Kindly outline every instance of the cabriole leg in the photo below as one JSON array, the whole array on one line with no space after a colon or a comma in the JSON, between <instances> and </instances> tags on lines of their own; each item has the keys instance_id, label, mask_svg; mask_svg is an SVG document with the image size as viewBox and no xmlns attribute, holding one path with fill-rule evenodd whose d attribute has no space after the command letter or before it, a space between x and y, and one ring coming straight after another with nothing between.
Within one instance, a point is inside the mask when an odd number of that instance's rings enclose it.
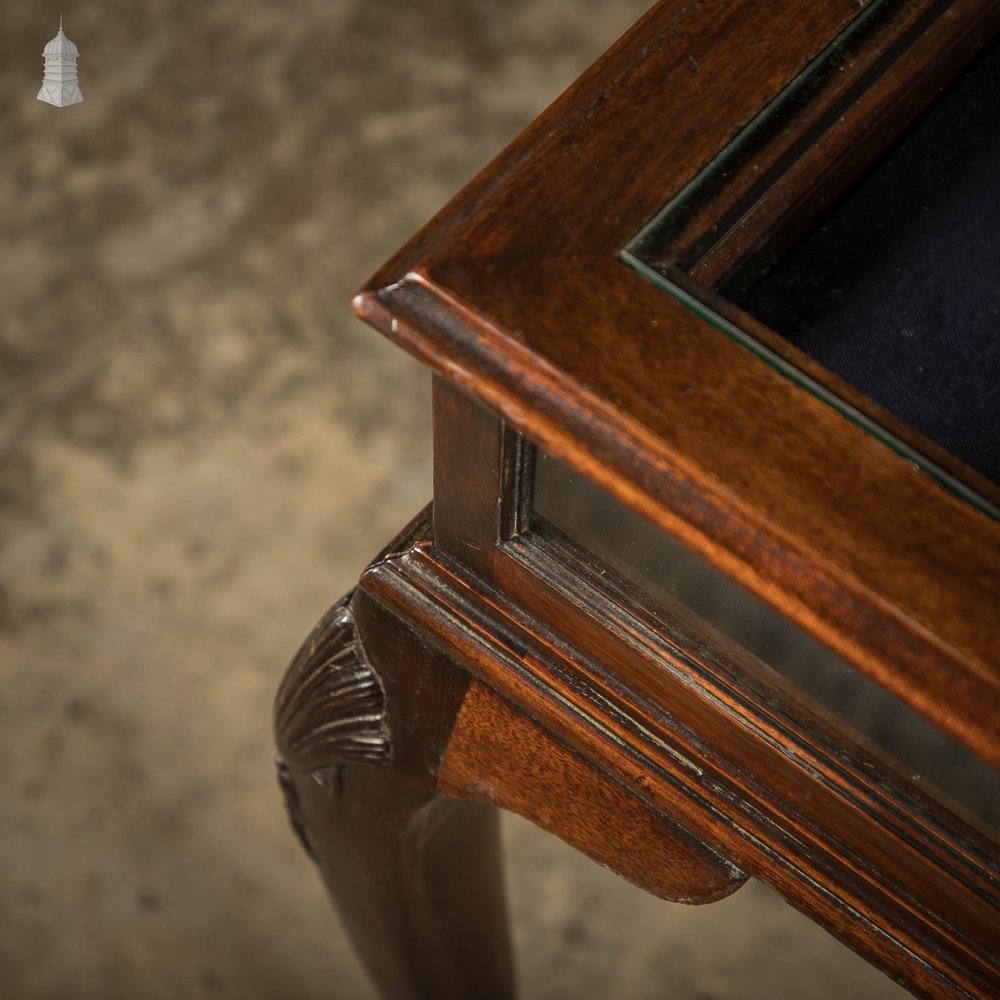
<instances>
[{"instance_id":1,"label":"cabriole leg","mask_svg":"<svg viewBox=\"0 0 1000 1000\"><path fill-rule=\"evenodd\" d=\"M359 591L330 610L296 656L279 691L275 712L279 775L293 827L318 866L358 952L387 1000L457 1000L512 997L512 975L503 889L497 812L493 807L445 798L435 793L437 766L469 682L448 660L419 641L413 633L369 595Z\"/></svg>"}]
</instances>

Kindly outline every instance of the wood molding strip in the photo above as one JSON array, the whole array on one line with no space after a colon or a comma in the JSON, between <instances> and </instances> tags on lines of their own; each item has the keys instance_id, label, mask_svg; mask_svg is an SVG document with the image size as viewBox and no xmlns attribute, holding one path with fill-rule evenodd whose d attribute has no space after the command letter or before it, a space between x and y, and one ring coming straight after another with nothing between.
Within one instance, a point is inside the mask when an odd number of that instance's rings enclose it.
<instances>
[{"instance_id":1,"label":"wood molding strip","mask_svg":"<svg viewBox=\"0 0 1000 1000\"><path fill-rule=\"evenodd\" d=\"M921 995L954 997L957 989L984 1000L1000 990L994 950L1000 927L994 873L981 873L979 893L967 893L963 865L948 859L944 846L928 858L914 839L834 792L819 793L812 767L778 742L768 742L711 703L695 685L680 682L663 664L673 660L682 672L692 668L666 647L656 656L619 636L606 645L601 660L630 657L629 674L635 680L640 661L656 681L655 704L678 712L668 719L617 685L600 664L496 592L485 593L481 580L464 580L457 564L438 562L432 547L423 546L367 572L361 585L493 689L596 766L749 873L772 884L787 899ZM856 779L878 798L882 779L877 762L866 762L876 769L856 767ZM918 836L936 837L927 824Z\"/></svg>"},{"instance_id":2,"label":"wood molding strip","mask_svg":"<svg viewBox=\"0 0 1000 1000\"><path fill-rule=\"evenodd\" d=\"M839 654L996 767L1000 767L1000 667L988 660L996 657L994 608L1000 605L1000 553L989 545L963 545L961 563L948 551L966 524L991 526L980 515L952 497L947 512L953 520L935 522L939 542L925 535L919 555L937 589L908 594L910 576L863 578L859 572L895 571L893 565L847 569L843 556L823 550L818 539L811 547L798 529L807 527L800 518L777 524L773 507L764 512L734 496L730 485L707 474L630 417L574 381L503 332L490 327L418 274L365 302L366 318L379 325L391 314L397 339L454 383L473 393L506 421L619 500L668 532L834 649ZM951 620L967 634L949 644L923 623L946 603L955 605ZM976 603L961 604L961 593L948 590L952 564L955 587L975 586ZM855 427L861 457L868 442L865 433ZM899 470L912 481L921 477L908 463ZM896 586L898 604L887 595L887 583ZM873 537L886 532L877 521L870 526ZM918 617L913 609L915 599L927 607ZM842 544L855 545L858 538L841 536ZM907 484L896 482L893 487L905 495ZM825 501L838 502L834 492Z\"/></svg>"}]
</instances>

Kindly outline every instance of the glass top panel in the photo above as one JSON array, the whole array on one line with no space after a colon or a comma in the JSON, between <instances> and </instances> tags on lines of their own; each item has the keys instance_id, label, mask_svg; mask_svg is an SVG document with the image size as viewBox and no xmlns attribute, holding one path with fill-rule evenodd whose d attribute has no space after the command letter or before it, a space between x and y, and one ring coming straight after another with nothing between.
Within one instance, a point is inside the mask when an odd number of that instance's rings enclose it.
<instances>
[{"instance_id":1,"label":"glass top panel","mask_svg":"<svg viewBox=\"0 0 1000 1000\"><path fill-rule=\"evenodd\" d=\"M733 300L839 376L994 482L1000 484L1000 145L1000 46L996 46L966 74L762 277Z\"/></svg>"},{"instance_id":2,"label":"glass top panel","mask_svg":"<svg viewBox=\"0 0 1000 1000\"><path fill-rule=\"evenodd\" d=\"M1000 485L1000 181L1000 44L993 42L973 63L809 230L765 272L742 273L740 290L719 288L734 302L835 374L991 481ZM636 238L623 254L626 261L728 333L745 342L752 340L700 301L693 281L681 288L661 262L674 253L675 270L688 268L706 247L680 238L690 216L700 214L728 173L738 168L808 93L890 5L875 5L828 49ZM1000 517L997 506L814 383L754 340L747 345L993 517Z\"/></svg>"},{"instance_id":3,"label":"glass top panel","mask_svg":"<svg viewBox=\"0 0 1000 1000\"><path fill-rule=\"evenodd\" d=\"M993 829L995 837L1000 829L1000 774L762 601L633 512L547 454L539 452L534 489L533 511L654 598L682 604L705 622L734 641L899 762L903 774L922 785L939 789L938 798L961 815L964 811Z\"/></svg>"}]
</instances>

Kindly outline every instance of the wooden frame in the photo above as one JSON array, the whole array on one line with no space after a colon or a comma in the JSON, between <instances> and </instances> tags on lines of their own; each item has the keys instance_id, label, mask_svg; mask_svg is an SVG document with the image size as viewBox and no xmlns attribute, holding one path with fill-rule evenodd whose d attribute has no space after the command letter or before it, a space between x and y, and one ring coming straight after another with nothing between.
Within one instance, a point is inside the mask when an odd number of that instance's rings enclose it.
<instances>
[{"instance_id":1,"label":"wooden frame","mask_svg":"<svg viewBox=\"0 0 1000 1000\"><path fill-rule=\"evenodd\" d=\"M660 4L380 273L355 303L361 315L538 443L728 572L993 763L1000 764L1000 682L993 617L1000 600L1000 528L892 452L689 310L622 266L617 253L855 14L853 1L789 4L780 14L744 3L713 11L676 3ZM750 65L731 65L749 36L769 39ZM707 107L701 81L712 71L727 83L716 104ZM977 13L979 23L1000 17L996 3L950 5ZM624 134L645 153L638 163L618 155ZM667 131L660 101L666 92L676 113ZM752 337L763 331L742 313L738 318ZM894 430L892 417L879 411L879 421Z\"/></svg>"},{"instance_id":2,"label":"wooden frame","mask_svg":"<svg viewBox=\"0 0 1000 1000\"><path fill-rule=\"evenodd\" d=\"M355 303L360 314L435 370L435 506L369 568L352 605L355 616L382 621L373 676L337 665L365 661L357 638L331 659L311 640L286 681L278 712L283 781L293 818L339 899L357 893L328 813L374 795L359 784L337 808L315 791L345 769L377 766L337 735L348 730L365 753L395 731L390 716L418 688L429 720L388 762L393 782L420 790L394 830L409 843L415 817L441 794L516 808L636 881L669 898L708 901L757 876L919 995L991 997L1000 994L998 845L923 796L815 708L679 610L649 616L642 595L603 572L557 533L532 526L529 514L533 447L540 445L763 598L994 766L999 766L1000 523L989 515L997 491L711 292L661 265L707 306L695 312L622 264L620 250L849 25L858 12L854 0L797 0L789 5L660 3L374 278ZM687 267L720 282L755 248L787 240L1000 25L1000 3L887 2L848 76L819 89L762 153L769 183L732 187L707 207L733 234ZM387 996L421 996L506 995L510 980L503 937L478 973L449 966L447 934L432 943L444 956L421 967L408 959L416 930L371 931L371 901L350 922L366 955L376 935ZM406 686L391 648L426 643L424 681ZM718 318L803 374L797 382L721 328ZM929 455L944 475L928 477L907 458L907 448ZM606 833L615 816L628 816L631 849ZM846 419L813 385L846 401L854 417ZM321 675L334 695L308 711ZM401 873L392 891L412 900L412 874ZM530 761L519 757L509 734L537 750ZM367 710L351 707L358 677ZM495 895L479 912L503 913ZM662 876L665 849L676 874Z\"/></svg>"}]
</instances>

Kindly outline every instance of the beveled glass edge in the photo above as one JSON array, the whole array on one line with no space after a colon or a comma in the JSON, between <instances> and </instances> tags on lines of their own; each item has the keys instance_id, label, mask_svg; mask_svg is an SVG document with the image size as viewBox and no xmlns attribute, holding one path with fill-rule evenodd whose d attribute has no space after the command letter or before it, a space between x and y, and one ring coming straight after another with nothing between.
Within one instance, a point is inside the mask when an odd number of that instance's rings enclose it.
<instances>
[{"instance_id":1,"label":"beveled glass edge","mask_svg":"<svg viewBox=\"0 0 1000 1000\"><path fill-rule=\"evenodd\" d=\"M639 231L626 246L625 251L642 260L656 248L661 248L669 242L672 218L697 201L702 192L718 189L732 172L734 161L738 160L744 149L785 113L792 101L814 83L818 75L833 68L833 62L880 14L891 15L904 0L873 0L841 31L723 148L662 208Z\"/></svg>"},{"instance_id":2,"label":"beveled glass edge","mask_svg":"<svg viewBox=\"0 0 1000 1000\"><path fill-rule=\"evenodd\" d=\"M992 519L1000 523L1000 508L982 495L814 379L731 321L720 315L693 292L673 281L633 254L631 245L619 252L619 258L630 268L756 356L791 381L828 405L847 419L877 439L951 493Z\"/></svg>"},{"instance_id":3,"label":"beveled glass edge","mask_svg":"<svg viewBox=\"0 0 1000 1000\"><path fill-rule=\"evenodd\" d=\"M901 0L873 0L848 25L829 42L729 144L718 153L627 243L617 256L630 268L755 355L791 381L825 403L933 479L946 490L993 520L1000 522L1000 506L894 434L716 311L699 296L697 289L704 287L679 268L675 268L679 282L646 261L654 249L664 245L672 216L706 189L710 190L725 181L728 169L749 142L784 112L793 99L881 14L891 14Z\"/></svg>"}]
</instances>

